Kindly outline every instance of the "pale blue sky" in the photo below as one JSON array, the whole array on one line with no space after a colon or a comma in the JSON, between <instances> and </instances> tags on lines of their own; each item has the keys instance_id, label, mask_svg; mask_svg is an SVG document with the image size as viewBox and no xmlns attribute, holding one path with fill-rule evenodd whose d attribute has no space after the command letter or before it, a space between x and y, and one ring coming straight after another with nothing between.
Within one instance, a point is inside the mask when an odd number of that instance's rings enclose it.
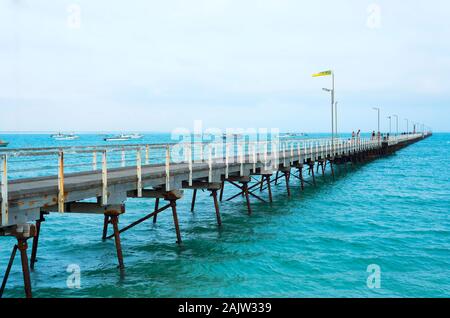
<instances>
[{"instance_id":1,"label":"pale blue sky","mask_svg":"<svg viewBox=\"0 0 450 318\"><path fill-rule=\"evenodd\" d=\"M330 131L329 96L321 88L329 86L329 78L312 78L311 73L332 68L336 73L336 92L339 103L340 130L349 131L360 128L365 131L376 129L376 113L371 107L382 107L382 126L386 129L387 115L394 114L427 124L437 131L450 131L450 2L443 1L372 1L224 0L106 1L0 0L0 131L170 131L178 126L191 128L195 119L202 119L205 127L264 127L300 131ZM68 23L70 4L80 5L80 28ZM381 9L379 18L373 9L372 2ZM406 125L402 118L401 128Z\"/></svg>"}]
</instances>

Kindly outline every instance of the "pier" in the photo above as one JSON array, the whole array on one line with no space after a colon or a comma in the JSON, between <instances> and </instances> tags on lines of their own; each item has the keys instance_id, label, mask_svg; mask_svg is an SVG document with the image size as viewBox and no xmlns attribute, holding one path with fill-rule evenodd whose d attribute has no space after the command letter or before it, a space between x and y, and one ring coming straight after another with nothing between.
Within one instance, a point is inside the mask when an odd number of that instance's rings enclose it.
<instances>
[{"instance_id":1,"label":"pier","mask_svg":"<svg viewBox=\"0 0 450 318\"><path fill-rule=\"evenodd\" d=\"M263 141L246 140L229 142L154 144L8 149L1 150L0 187L0 236L12 236L18 241L13 247L0 290L0 298L6 287L9 274L15 258L19 254L22 268L25 296L32 297L30 270L35 270L38 253L40 230L46 218L51 217L51 213L99 214L99 240L114 239L118 266L123 271L126 263L122 251L121 236L144 221L158 222L158 214L169 211L173 216L174 236L177 244L182 244L182 232L178 220L177 202L190 192L191 210L195 209L197 191L203 190L211 192L211 212L216 216L217 226L223 226L220 213L220 205L239 197L244 197L248 215L257 212L252 210L252 201L257 200L269 204L273 201L272 187L278 185L285 187L287 196L299 195L289 188L294 181L299 182L301 191L307 186L315 186L318 176L334 179L336 174L354 165L361 164L392 154L402 148L432 135L427 132L394 136L384 139L362 138L278 139ZM151 213L143 212L140 218L128 225L119 226L119 217L126 212L126 201L135 198L154 200L154 209ZM228 189L236 190L228 197Z\"/></svg>"}]
</instances>

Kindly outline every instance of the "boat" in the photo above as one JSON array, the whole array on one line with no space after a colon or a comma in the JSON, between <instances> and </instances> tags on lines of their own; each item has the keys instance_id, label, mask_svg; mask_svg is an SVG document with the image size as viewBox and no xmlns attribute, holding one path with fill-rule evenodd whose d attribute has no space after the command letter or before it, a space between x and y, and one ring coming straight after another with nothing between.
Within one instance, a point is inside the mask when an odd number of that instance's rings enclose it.
<instances>
[{"instance_id":1,"label":"boat","mask_svg":"<svg viewBox=\"0 0 450 318\"><path fill-rule=\"evenodd\" d=\"M142 134L136 133L132 133L134 134L122 134L121 136L125 137L123 138L136 139L142 139L144 136Z\"/></svg>"},{"instance_id":2,"label":"boat","mask_svg":"<svg viewBox=\"0 0 450 318\"><path fill-rule=\"evenodd\" d=\"M104 138L104 141L130 141L128 140L133 139L129 136L131 135L120 134L120 135L109 137Z\"/></svg>"},{"instance_id":3,"label":"boat","mask_svg":"<svg viewBox=\"0 0 450 318\"><path fill-rule=\"evenodd\" d=\"M73 133L68 134L64 134L60 132L57 134L55 134L51 135L51 139L52 138L59 141L70 140L75 140L79 138L79 136L78 136Z\"/></svg>"},{"instance_id":4,"label":"boat","mask_svg":"<svg viewBox=\"0 0 450 318\"><path fill-rule=\"evenodd\" d=\"M3 147L1 148L6 147L9 145L9 142L7 142L0 140L0 147Z\"/></svg>"}]
</instances>

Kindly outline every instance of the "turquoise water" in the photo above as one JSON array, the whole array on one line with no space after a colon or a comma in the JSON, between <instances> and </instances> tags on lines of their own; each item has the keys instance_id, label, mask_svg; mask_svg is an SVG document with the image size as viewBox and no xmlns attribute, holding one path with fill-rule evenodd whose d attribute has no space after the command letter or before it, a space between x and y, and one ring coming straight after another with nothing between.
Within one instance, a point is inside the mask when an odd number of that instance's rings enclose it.
<instances>
[{"instance_id":1,"label":"turquoise water","mask_svg":"<svg viewBox=\"0 0 450 318\"><path fill-rule=\"evenodd\" d=\"M221 204L223 227L217 228L211 197L206 193L199 193L195 214L191 214L189 207L191 192L187 190L178 207L183 245L176 246L171 212L161 213L156 225L148 221L123 234L122 241L126 270L121 274L117 268L114 241L101 242L103 217L94 215L67 215L51 214L43 224L36 268L31 274L34 296L40 297L319 297L450 297L450 169L450 134L435 134L434 136L405 148L393 155L341 173L336 180L318 178L318 188L308 187L301 193L298 181L292 180L292 198L287 198L284 184L274 187L274 203L270 205L252 200L253 215L248 217L245 205L241 198ZM127 201L127 213L121 217L121 226L128 224L153 209L154 201L137 199ZM26 135L4 136L0 139L8 139L13 147L30 146L51 146L53 142L46 136ZM16 259L4 297L23 297L20 261ZM381 267L381 289L369 289L366 283L368 275L366 269L371 263ZM71 264L77 264L81 271L81 289L69 289L65 283L69 275L66 268ZM0 268L2 275L14 242L11 238L0 238ZM92 144L99 136L82 136L77 144ZM146 136L147 141L167 141L168 135ZM230 186L226 186L226 196L236 192Z\"/></svg>"}]
</instances>

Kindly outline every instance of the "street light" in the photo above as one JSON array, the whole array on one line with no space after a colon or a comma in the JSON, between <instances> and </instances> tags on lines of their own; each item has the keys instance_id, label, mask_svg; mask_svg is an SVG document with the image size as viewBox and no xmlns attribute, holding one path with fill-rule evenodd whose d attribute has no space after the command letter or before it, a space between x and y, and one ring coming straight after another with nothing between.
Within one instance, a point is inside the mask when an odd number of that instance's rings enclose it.
<instances>
[{"instance_id":1,"label":"street light","mask_svg":"<svg viewBox=\"0 0 450 318\"><path fill-rule=\"evenodd\" d=\"M407 125L407 129L406 132L408 136L409 134L409 119L405 118L404 120L406 121Z\"/></svg>"},{"instance_id":2,"label":"street light","mask_svg":"<svg viewBox=\"0 0 450 318\"><path fill-rule=\"evenodd\" d=\"M391 136L391 116L386 117L389 119L389 136Z\"/></svg>"},{"instance_id":3,"label":"street light","mask_svg":"<svg viewBox=\"0 0 450 318\"><path fill-rule=\"evenodd\" d=\"M331 107L331 111L332 129L332 138L334 138L335 127L334 126L334 104L333 89L323 88L323 91L327 92L331 94L331 102L332 102Z\"/></svg>"},{"instance_id":4,"label":"street light","mask_svg":"<svg viewBox=\"0 0 450 318\"><path fill-rule=\"evenodd\" d=\"M398 136L398 115L394 115L392 116L396 117L396 136Z\"/></svg>"},{"instance_id":5,"label":"street light","mask_svg":"<svg viewBox=\"0 0 450 318\"><path fill-rule=\"evenodd\" d=\"M334 105L335 105L335 111L334 109L335 115L335 128L336 136L338 139L338 114L337 109L338 101L336 101Z\"/></svg>"},{"instance_id":6,"label":"street light","mask_svg":"<svg viewBox=\"0 0 450 318\"><path fill-rule=\"evenodd\" d=\"M322 72L311 75L314 77L331 76L332 78L332 88L330 89L324 88L323 90L331 93L331 113L332 131L332 150L334 146L334 131L335 133L334 124L334 110L335 104L334 106L335 88L335 82L334 71L330 70Z\"/></svg>"},{"instance_id":7,"label":"street light","mask_svg":"<svg viewBox=\"0 0 450 318\"><path fill-rule=\"evenodd\" d=\"M376 107L373 107L373 109L377 111L378 115L378 132L376 133L380 133L380 108Z\"/></svg>"}]
</instances>

